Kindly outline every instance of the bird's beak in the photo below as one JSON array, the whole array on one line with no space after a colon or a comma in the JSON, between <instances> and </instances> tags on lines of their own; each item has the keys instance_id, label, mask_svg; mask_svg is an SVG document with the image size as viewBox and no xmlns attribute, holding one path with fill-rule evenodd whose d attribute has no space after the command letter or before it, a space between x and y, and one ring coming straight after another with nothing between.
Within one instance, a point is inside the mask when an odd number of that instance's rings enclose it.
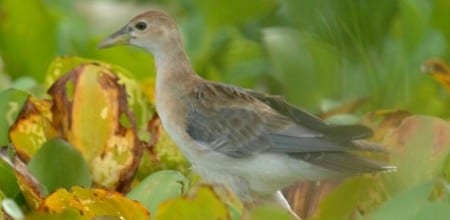
<instances>
[{"instance_id":1,"label":"bird's beak","mask_svg":"<svg viewBox=\"0 0 450 220\"><path fill-rule=\"evenodd\" d=\"M126 44L128 43L131 37L131 36L128 30L127 26L125 26L119 30L108 37L101 42L98 46L99 49L104 48L112 47L117 45Z\"/></svg>"}]
</instances>

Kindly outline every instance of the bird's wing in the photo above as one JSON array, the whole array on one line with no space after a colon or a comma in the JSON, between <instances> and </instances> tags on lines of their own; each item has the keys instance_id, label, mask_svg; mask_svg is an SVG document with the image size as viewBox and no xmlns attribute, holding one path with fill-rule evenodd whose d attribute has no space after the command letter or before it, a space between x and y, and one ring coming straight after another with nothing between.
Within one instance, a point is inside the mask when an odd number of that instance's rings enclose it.
<instances>
[{"instance_id":1,"label":"bird's wing","mask_svg":"<svg viewBox=\"0 0 450 220\"><path fill-rule=\"evenodd\" d=\"M283 97L279 96L267 95L266 94L249 90L245 91L249 93L254 97L268 105L273 109L283 115L291 119L294 123L325 134L330 138L346 140L356 140L371 137L373 134L372 130L364 126L360 125L331 125L327 124L320 119L311 114L306 112L291 105L285 101Z\"/></svg>"},{"instance_id":2,"label":"bird's wing","mask_svg":"<svg viewBox=\"0 0 450 220\"><path fill-rule=\"evenodd\" d=\"M336 131L328 126L319 119L291 106L287 109L297 115L301 115L299 120L297 121L283 111L281 102L277 103L279 107L268 104L250 92L236 87L213 83L204 83L193 90L187 114L187 132L194 140L219 152L235 157L244 157L263 151L293 154L304 153L337 152L345 152L351 150L348 146L352 145L351 140L356 139L356 136L365 136L360 134L356 135L352 132L344 138L332 132L345 134L345 131ZM306 126L301 123L305 122Z\"/></svg>"}]
</instances>

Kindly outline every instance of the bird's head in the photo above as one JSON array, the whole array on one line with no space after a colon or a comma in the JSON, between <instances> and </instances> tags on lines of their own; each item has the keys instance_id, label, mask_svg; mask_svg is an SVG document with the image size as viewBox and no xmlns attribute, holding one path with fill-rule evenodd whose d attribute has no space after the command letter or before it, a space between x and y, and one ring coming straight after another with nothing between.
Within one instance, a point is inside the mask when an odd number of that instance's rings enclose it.
<instances>
[{"instance_id":1,"label":"bird's head","mask_svg":"<svg viewBox=\"0 0 450 220\"><path fill-rule=\"evenodd\" d=\"M105 48L123 44L128 44L144 48L151 53L156 55L160 52L166 51L172 47L181 45L180 36L179 38L178 28L174 20L170 16L163 12L158 10L150 10L135 17L127 24L122 28L105 39L99 44L98 48Z\"/></svg>"}]
</instances>

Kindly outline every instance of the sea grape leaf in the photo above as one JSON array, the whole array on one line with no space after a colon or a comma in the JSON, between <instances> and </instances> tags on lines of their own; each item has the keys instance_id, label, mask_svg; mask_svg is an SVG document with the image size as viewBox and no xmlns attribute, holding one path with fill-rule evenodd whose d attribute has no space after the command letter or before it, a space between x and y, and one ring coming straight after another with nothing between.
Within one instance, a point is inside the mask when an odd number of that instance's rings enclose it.
<instances>
[{"instance_id":1,"label":"sea grape leaf","mask_svg":"<svg viewBox=\"0 0 450 220\"><path fill-rule=\"evenodd\" d=\"M177 171L167 170L162 171L156 172L150 175L142 181L128 193L127 197L140 202L151 212L149 213L154 213L161 202L173 198L180 196L189 188L189 182L187 178Z\"/></svg>"},{"instance_id":2,"label":"sea grape leaf","mask_svg":"<svg viewBox=\"0 0 450 220\"><path fill-rule=\"evenodd\" d=\"M49 66L46 75L46 86L50 86L62 76L82 64L90 63L94 63L101 68L108 69L116 75L118 76L120 84L125 84L128 104L133 111L135 116L138 134L140 139L146 141L149 139L149 135L146 129L147 122L155 111L154 108L154 100L146 92L154 92L154 84L146 84L140 85L132 73L119 66L99 61L73 56L63 56L59 57L56 57ZM154 77L150 77L144 82L153 81Z\"/></svg>"},{"instance_id":3,"label":"sea grape leaf","mask_svg":"<svg viewBox=\"0 0 450 220\"><path fill-rule=\"evenodd\" d=\"M192 192L182 197L169 200L160 205L154 214L153 219L158 220L185 219L228 219L230 218L226 204L222 202L218 195L216 194L211 186L201 186Z\"/></svg>"},{"instance_id":4,"label":"sea grape leaf","mask_svg":"<svg viewBox=\"0 0 450 220\"><path fill-rule=\"evenodd\" d=\"M17 120L11 127L9 134L12 143L19 157L26 162L35 154L46 141L58 135L52 124L51 102L47 100L39 100L32 97L29 97L23 106Z\"/></svg>"},{"instance_id":5,"label":"sea grape leaf","mask_svg":"<svg viewBox=\"0 0 450 220\"><path fill-rule=\"evenodd\" d=\"M393 197L372 214L370 219L380 220L383 219L450 219L450 203L447 201L449 197L448 189L444 191L439 200L434 201L430 201L430 195L435 187L432 181L427 181L402 192ZM408 210L406 211L398 211L400 210Z\"/></svg>"},{"instance_id":6,"label":"sea grape leaf","mask_svg":"<svg viewBox=\"0 0 450 220\"><path fill-rule=\"evenodd\" d=\"M35 176L43 187L46 193L52 192L59 188L63 188L70 189L71 187L76 185L85 187L89 187L91 184L91 179L88 165L80 153L73 146L61 139L56 139L48 140L33 157L28 164L28 167L33 176Z\"/></svg>"},{"instance_id":7,"label":"sea grape leaf","mask_svg":"<svg viewBox=\"0 0 450 220\"><path fill-rule=\"evenodd\" d=\"M61 136L77 148L82 154L89 164L94 184L110 189L116 189L120 191L127 191L131 180L138 165L142 152L142 146L136 135L136 126L134 117L128 106L126 90L117 75L110 69L97 63L89 63L80 65L57 80L48 91L53 99L52 115L54 127L61 131Z\"/></svg>"},{"instance_id":8,"label":"sea grape leaf","mask_svg":"<svg viewBox=\"0 0 450 220\"><path fill-rule=\"evenodd\" d=\"M35 212L29 215L35 217L30 219L46 219L41 216L47 216L44 214L53 214L72 213L73 219L94 219L98 218L125 219L148 220L150 215L144 206L123 196L122 194L113 191L109 191L102 189L85 189L75 185L69 192L65 189L60 189L54 192L43 201ZM79 214L74 215L75 212Z\"/></svg>"},{"instance_id":9,"label":"sea grape leaf","mask_svg":"<svg viewBox=\"0 0 450 220\"><path fill-rule=\"evenodd\" d=\"M399 196L406 191L417 187L425 183L430 183L438 176L443 175L449 164L444 163L449 154L450 146L450 124L442 119L429 116L413 115L404 111L389 111L382 114L371 115L367 118L374 119L378 121L371 124L375 130L375 140L379 141L386 147L387 152L384 157L378 159L387 161L388 164L397 166L397 171L392 173L385 173L360 176L347 179L332 192L327 195L320 201L319 206L314 215L314 219L346 219L361 213L364 215L372 212L389 198ZM344 203L341 198L347 198ZM381 119L377 117L381 115Z\"/></svg>"},{"instance_id":10,"label":"sea grape leaf","mask_svg":"<svg viewBox=\"0 0 450 220\"><path fill-rule=\"evenodd\" d=\"M445 161L450 151L450 123L438 118L429 116L413 115L402 120L401 124L384 138L383 144L390 148L390 162L398 167L398 171L393 175L386 176L387 186L390 192L395 192L402 191L419 184L432 179L439 175L443 175L445 168Z\"/></svg>"}]
</instances>

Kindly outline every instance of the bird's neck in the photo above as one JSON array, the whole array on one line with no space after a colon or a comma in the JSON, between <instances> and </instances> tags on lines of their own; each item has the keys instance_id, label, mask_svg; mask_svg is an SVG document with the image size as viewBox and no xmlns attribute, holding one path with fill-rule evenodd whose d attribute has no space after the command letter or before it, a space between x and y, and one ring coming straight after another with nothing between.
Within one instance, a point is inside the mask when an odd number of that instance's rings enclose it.
<instances>
[{"instance_id":1,"label":"bird's neck","mask_svg":"<svg viewBox=\"0 0 450 220\"><path fill-rule=\"evenodd\" d=\"M154 53L154 58L156 69L156 89L158 93L176 90L183 90L185 86L188 86L189 82L198 77L195 73L191 65L189 60L184 51L183 46L174 44L176 45L171 48L162 48L160 53Z\"/></svg>"},{"instance_id":2,"label":"bird's neck","mask_svg":"<svg viewBox=\"0 0 450 220\"><path fill-rule=\"evenodd\" d=\"M189 60L184 51L184 49L178 46L171 48L162 48L158 53L154 53L154 57L157 74L169 71L173 74L192 74L193 72L192 67Z\"/></svg>"}]
</instances>

